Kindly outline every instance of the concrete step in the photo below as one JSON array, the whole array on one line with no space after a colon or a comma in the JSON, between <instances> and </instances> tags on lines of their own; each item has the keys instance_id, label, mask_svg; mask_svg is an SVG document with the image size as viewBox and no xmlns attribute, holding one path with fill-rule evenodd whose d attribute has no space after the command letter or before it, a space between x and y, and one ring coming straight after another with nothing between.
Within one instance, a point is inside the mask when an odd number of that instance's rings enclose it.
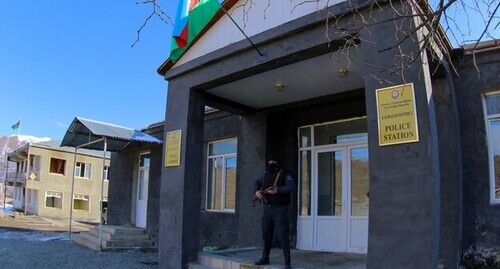
<instances>
[{"instance_id":1,"label":"concrete step","mask_svg":"<svg viewBox=\"0 0 500 269\"><path fill-rule=\"evenodd\" d=\"M146 230L142 228L132 227L121 226L107 225L103 225L102 228L103 232L107 232L106 233L118 235L119 234L142 234L146 233ZM99 229L99 227L95 228L98 229Z\"/></svg>"},{"instance_id":2,"label":"concrete step","mask_svg":"<svg viewBox=\"0 0 500 269\"><path fill-rule=\"evenodd\" d=\"M71 236L71 240L76 243L77 243L85 247L89 248L93 250L100 251L100 246L97 239L97 241L95 241L90 239L84 236L81 235L83 234L75 234Z\"/></svg>"},{"instance_id":3,"label":"concrete step","mask_svg":"<svg viewBox=\"0 0 500 269\"><path fill-rule=\"evenodd\" d=\"M109 233L109 230L102 229L102 239L107 240L150 240L150 236L147 234L145 230L141 230L140 233L135 231L131 231L131 233L126 233L123 231L121 231L117 233ZM96 236L97 237L99 237L99 228L97 228L89 231L89 233Z\"/></svg>"},{"instance_id":4,"label":"concrete step","mask_svg":"<svg viewBox=\"0 0 500 269\"><path fill-rule=\"evenodd\" d=\"M232 269L272 269L283 268L278 266L267 265L261 266L255 265L251 262L234 259L224 256L220 256L215 253L209 252L203 252L199 254L199 264L203 266L208 266L208 268L223 269L229 268Z\"/></svg>"},{"instance_id":5,"label":"concrete step","mask_svg":"<svg viewBox=\"0 0 500 269\"><path fill-rule=\"evenodd\" d=\"M109 248L114 249L137 248L153 248L154 244L152 240L107 240L103 242L103 247L107 249Z\"/></svg>"},{"instance_id":6,"label":"concrete step","mask_svg":"<svg viewBox=\"0 0 500 269\"><path fill-rule=\"evenodd\" d=\"M212 267L204 265L203 265L196 263L189 263L188 265L188 269L218 269L213 267Z\"/></svg>"},{"instance_id":7,"label":"concrete step","mask_svg":"<svg viewBox=\"0 0 500 269\"><path fill-rule=\"evenodd\" d=\"M106 227L105 224L102 228L102 250L109 250L132 249L136 248L147 249L155 248L154 242L144 229L140 229L127 227L122 228L112 227ZM100 250L99 227L88 232L83 232L76 236L71 236L76 238L73 241L94 250Z\"/></svg>"}]
</instances>

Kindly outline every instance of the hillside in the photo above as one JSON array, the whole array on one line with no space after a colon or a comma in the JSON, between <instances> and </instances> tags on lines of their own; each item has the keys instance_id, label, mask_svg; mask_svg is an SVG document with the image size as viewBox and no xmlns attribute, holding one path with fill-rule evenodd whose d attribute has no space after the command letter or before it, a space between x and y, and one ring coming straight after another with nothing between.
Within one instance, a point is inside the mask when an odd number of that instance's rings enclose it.
<instances>
[{"instance_id":1,"label":"hillside","mask_svg":"<svg viewBox=\"0 0 500 269\"><path fill-rule=\"evenodd\" d=\"M11 135L5 136L0 137L0 182L3 182L5 175L5 165L6 153L8 154L23 145L27 143L35 143L39 142L50 141L50 138L40 138L32 136L24 135ZM15 167L12 165L10 165L9 170L13 170Z\"/></svg>"}]
</instances>

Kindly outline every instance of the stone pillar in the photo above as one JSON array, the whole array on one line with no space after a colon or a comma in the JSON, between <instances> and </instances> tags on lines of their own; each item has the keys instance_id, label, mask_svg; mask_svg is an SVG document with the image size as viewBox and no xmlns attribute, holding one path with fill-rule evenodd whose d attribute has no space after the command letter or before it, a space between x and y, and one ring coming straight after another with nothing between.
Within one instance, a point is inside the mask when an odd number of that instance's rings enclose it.
<instances>
[{"instance_id":1,"label":"stone pillar","mask_svg":"<svg viewBox=\"0 0 500 269\"><path fill-rule=\"evenodd\" d=\"M125 150L119 153L111 153L112 167L114 167L108 171L110 171L109 178L112 180L110 185L109 183L108 194L107 225L133 225L132 219L133 205L132 200L134 196L133 192L134 176L135 171L134 168L137 162L137 158L135 151Z\"/></svg>"},{"instance_id":2,"label":"stone pillar","mask_svg":"<svg viewBox=\"0 0 500 269\"><path fill-rule=\"evenodd\" d=\"M239 240L238 244L240 247L251 246L262 246L260 217L262 213L261 205L257 202L256 207L251 207L252 192L255 180L264 172L266 155L267 117L264 113L253 116L243 117L240 131L238 135L238 148L243 150L238 150L238 174L243 176L239 178L237 197L238 201L239 222L238 233Z\"/></svg>"},{"instance_id":3,"label":"stone pillar","mask_svg":"<svg viewBox=\"0 0 500 269\"><path fill-rule=\"evenodd\" d=\"M160 197L159 260L161 268L175 269L184 268L188 262L197 260L199 248L200 218L200 203L203 135L204 106L202 94L189 88L189 84L174 80L169 82L169 89L166 116L165 133L175 130L182 130L182 140L180 158L180 166L162 168Z\"/></svg>"},{"instance_id":4,"label":"stone pillar","mask_svg":"<svg viewBox=\"0 0 500 269\"><path fill-rule=\"evenodd\" d=\"M439 259L444 268L458 268L459 263L461 240L463 207L462 206L462 187L463 183L462 168L462 163L459 131L460 129L457 104L454 95L454 86L449 80L449 73L443 77L433 80L434 97L436 105L436 119L439 124L439 147L441 179L441 202L440 252Z\"/></svg>"},{"instance_id":5,"label":"stone pillar","mask_svg":"<svg viewBox=\"0 0 500 269\"><path fill-rule=\"evenodd\" d=\"M425 53L410 66L405 67L404 74L392 72L398 68L401 52L407 55L418 55L419 52L416 35L402 44L398 48L382 51L394 45L404 38L397 28L409 30L411 20L400 23L389 22L373 25L362 31L361 45L364 61L365 93L368 124L370 162L369 166L370 182L369 235L367 265L367 269L391 268L420 269L432 269L437 267L439 248L439 217L440 203L439 184L440 180L437 135L431 83ZM396 85L413 82L415 97L419 137L418 142L386 146L379 146L376 95L377 89ZM379 12L371 12L371 19L378 22L394 17L394 12L389 6ZM399 3L393 2L394 8L399 8Z\"/></svg>"}]
</instances>

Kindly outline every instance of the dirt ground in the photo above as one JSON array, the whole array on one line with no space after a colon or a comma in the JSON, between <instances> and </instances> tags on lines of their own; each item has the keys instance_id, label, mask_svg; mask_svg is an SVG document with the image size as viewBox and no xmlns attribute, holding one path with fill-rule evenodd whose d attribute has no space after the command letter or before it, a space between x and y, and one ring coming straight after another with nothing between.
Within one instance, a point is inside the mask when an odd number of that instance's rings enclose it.
<instances>
[{"instance_id":1,"label":"dirt ground","mask_svg":"<svg viewBox=\"0 0 500 269\"><path fill-rule=\"evenodd\" d=\"M106 252L92 251L69 240L69 220L63 220L43 218L36 216L26 216L18 212L14 212L9 209L4 212L0 206L0 268L5 269L30 268L89 268L122 269L131 268L146 269L158 267L158 256L156 251L145 252L138 250L133 250ZM87 231L91 228L96 226L96 224L74 221L72 225L72 233Z\"/></svg>"},{"instance_id":2,"label":"dirt ground","mask_svg":"<svg viewBox=\"0 0 500 269\"><path fill-rule=\"evenodd\" d=\"M11 214L1 214L4 212L0 212L0 227L9 228L32 230L43 231L50 231L69 232L69 220L63 220L43 218L41 217L29 215L25 215L21 213L15 212ZM72 232L76 232L87 231L94 226L93 224L74 221L72 223Z\"/></svg>"}]
</instances>

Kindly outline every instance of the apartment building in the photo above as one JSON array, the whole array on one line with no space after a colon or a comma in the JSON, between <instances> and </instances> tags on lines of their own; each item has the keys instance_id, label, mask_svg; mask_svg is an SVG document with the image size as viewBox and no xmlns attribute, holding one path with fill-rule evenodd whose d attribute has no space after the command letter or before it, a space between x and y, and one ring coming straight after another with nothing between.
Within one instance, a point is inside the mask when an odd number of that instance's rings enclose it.
<instances>
[{"instance_id":1,"label":"apartment building","mask_svg":"<svg viewBox=\"0 0 500 269\"><path fill-rule=\"evenodd\" d=\"M13 205L14 209L23 211L28 214L57 218L69 218L72 207L73 219L100 220L100 211L101 191L104 203L106 207L109 180L108 176L110 161L109 155L103 159L103 152L93 150L79 149L75 155L75 148L59 146L61 141L51 141L36 143L27 143L8 154L9 165L15 165L15 171L7 174L7 184L14 187L13 196Z\"/></svg>"}]
</instances>

